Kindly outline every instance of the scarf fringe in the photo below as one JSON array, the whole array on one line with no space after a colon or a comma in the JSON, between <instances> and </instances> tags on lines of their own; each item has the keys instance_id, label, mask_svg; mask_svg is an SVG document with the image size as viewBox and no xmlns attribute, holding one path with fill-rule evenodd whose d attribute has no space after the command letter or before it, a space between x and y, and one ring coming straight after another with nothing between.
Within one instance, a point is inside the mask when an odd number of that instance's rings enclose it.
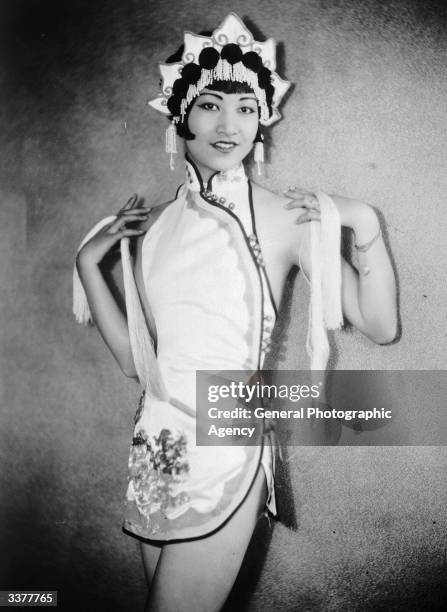
<instances>
[{"instance_id":1,"label":"scarf fringe","mask_svg":"<svg viewBox=\"0 0 447 612\"><path fill-rule=\"evenodd\" d=\"M343 318L341 300L341 256L340 252L341 228L339 213L331 197L321 191L316 194L320 205L321 219L319 223L314 221L310 222L311 280L311 293L309 311L309 321L306 346L310 359L310 366L312 370L325 370L329 357L329 344L326 329L339 329L343 324Z\"/></svg>"},{"instance_id":2,"label":"scarf fringe","mask_svg":"<svg viewBox=\"0 0 447 612\"><path fill-rule=\"evenodd\" d=\"M123 237L120 242L125 294L127 320L132 354L139 381L148 396L160 400L168 400L169 398L161 377L153 343L143 311L133 271L129 247L129 237Z\"/></svg>"}]
</instances>

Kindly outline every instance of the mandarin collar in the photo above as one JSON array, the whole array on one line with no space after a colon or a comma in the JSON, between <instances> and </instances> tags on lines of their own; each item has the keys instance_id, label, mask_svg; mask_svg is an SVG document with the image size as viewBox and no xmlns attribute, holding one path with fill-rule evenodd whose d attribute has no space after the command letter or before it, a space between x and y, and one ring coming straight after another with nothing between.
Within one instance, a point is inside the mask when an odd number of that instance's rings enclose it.
<instances>
[{"instance_id":1,"label":"mandarin collar","mask_svg":"<svg viewBox=\"0 0 447 612\"><path fill-rule=\"evenodd\" d=\"M187 157L185 158L186 172L186 185L189 190L194 192L201 193L207 191L211 191L217 195L222 192L237 191L242 187L246 186L248 180L242 162L226 171L218 172L212 175L206 185L203 181L199 171L195 164Z\"/></svg>"}]
</instances>

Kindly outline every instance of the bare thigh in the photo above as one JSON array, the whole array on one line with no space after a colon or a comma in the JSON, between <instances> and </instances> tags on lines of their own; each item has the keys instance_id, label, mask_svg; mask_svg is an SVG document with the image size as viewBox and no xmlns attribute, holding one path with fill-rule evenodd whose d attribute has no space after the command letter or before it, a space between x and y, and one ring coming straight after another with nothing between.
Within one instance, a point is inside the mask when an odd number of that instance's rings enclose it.
<instances>
[{"instance_id":1,"label":"bare thigh","mask_svg":"<svg viewBox=\"0 0 447 612\"><path fill-rule=\"evenodd\" d=\"M212 535L196 540L164 545L161 551L148 599L146 610L152 612L216 612L221 609L231 590L240 568L258 518L265 506L267 491L264 469L260 468L254 483L246 499L227 523Z\"/></svg>"},{"instance_id":2,"label":"bare thigh","mask_svg":"<svg viewBox=\"0 0 447 612\"><path fill-rule=\"evenodd\" d=\"M140 541L140 546L144 569L146 580L149 586L151 585L159 559L162 550L162 546L155 545L145 542Z\"/></svg>"}]
</instances>

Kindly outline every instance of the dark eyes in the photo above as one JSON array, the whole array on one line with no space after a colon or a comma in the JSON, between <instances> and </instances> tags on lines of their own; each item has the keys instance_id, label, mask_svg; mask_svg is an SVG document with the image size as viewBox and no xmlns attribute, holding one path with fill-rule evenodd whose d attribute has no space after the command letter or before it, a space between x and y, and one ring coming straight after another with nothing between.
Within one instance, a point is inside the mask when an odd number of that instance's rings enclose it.
<instances>
[{"instance_id":1,"label":"dark eyes","mask_svg":"<svg viewBox=\"0 0 447 612\"><path fill-rule=\"evenodd\" d=\"M240 110L242 112L245 114L249 114L254 113L257 111L251 107L247 106L243 106L245 107L241 107Z\"/></svg>"},{"instance_id":2,"label":"dark eyes","mask_svg":"<svg viewBox=\"0 0 447 612\"><path fill-rule=\"evenodd\" d=\"M219 110L219 106L217 104L210 102L204 102L199 104L198 103L198 107L206 111L214 111ZM250 114L258 112L253 107L247 106L242 106L238 108L239 109L237 110L243 114Z\"/></svg>"},{"instance_id":3,"label":"dark eyes","mask_svg":"<svg viewBox=\"0 0 447 612\"><path fill-rule=\"evenodd\" d=\"M199 107L205 110L213 110L218 109L217 105L213 103L209 102L205 102L198 105Z\"/></svg>"}]
</instances>

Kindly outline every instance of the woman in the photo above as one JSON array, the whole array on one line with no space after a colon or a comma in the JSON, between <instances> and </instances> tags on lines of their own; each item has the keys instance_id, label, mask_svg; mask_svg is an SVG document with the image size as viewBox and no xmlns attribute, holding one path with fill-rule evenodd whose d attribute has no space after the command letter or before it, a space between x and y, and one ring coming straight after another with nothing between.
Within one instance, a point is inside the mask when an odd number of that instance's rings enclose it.
<instances>
[{"instance_id":1,"label":"woman","mask_svg":"<svg viewBox=\"0 0 447 612\"><path fill-rule=\"evenodd\" d=\"M125 529L140 539L149 592L148 610L220 610L230 592L260 514L265 508L276 515L273 455L265 433L255 446L209 447L195 444L196 370L259 370L263 365L289 268L297 264L312 282L312 313L309 336L312 368L324 368L327 357L326 327L339 327L342 314L367 336L379 343L391 342L396 332L396 302L394 277L375 212L367 204L294 189L284 198L248 181L242 163L255 145L255 161L263 159L261 125L268 126L279 118L278 106L289 84L275 74L275 42L258 43L237 16L231 13L210 36L196 36L186 32L183 52L161 66L163 94L151 104L173 120L167 132L167 150L172 159L176 151L175 130L185 141L187 179L174 201L148 209L134 196L113 219L107 218L86 237L78 253L77 267L94 321L125 375L138 378L143 389L130 456ZM99 265L105 254L121 239L127 316L126 320L105 283ZM353 230L359 259L359 272L339 257L340 223ZM128 239L136 238L136 262L131 266ZM75 309L86 321L88 308L80 301Z\"/></svg>"}]
</instances>

